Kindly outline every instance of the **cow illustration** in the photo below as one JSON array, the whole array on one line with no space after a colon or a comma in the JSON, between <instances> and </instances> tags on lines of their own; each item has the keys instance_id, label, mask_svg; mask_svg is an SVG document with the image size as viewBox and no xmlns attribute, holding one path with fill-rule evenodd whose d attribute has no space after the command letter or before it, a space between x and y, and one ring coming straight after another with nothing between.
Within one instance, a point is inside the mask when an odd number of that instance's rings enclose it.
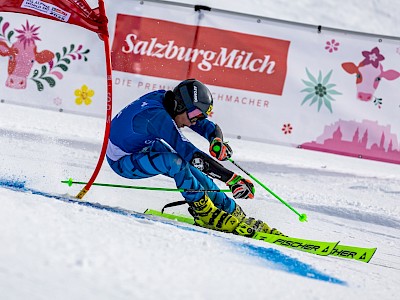
<instances>
[{"instance_id":1,"label":"cow illustration","mask_svg":"<svg viewBox=\"0 0 400 300\"><path fill-rule=\"evenodd\" d=\"M394 70L388 70L384 71L381 62L385 59L383 55L381 55L379 49L376 47L369 51L363 51L362 54L364 56L364 60L363 60L357 65L352 62L348 62L342 63L342 66L345 71L350 74L356 74L357 98L362 101L369 101L372 99L376 89L378 88L379 84L382 79L393 80L397 79L400 75L400 73Z\"/></svg>"},{"instance_id":2,"label":"cow illustration","mask_svg":"<svg viewBox=\"0 0 400 300\"><path fill-rule=\"evenodd\" d=\"M22 30L16 30L19 34L16 41L10 47L5 40L0 40L0 56L9 56L8 67L8 77L6 81L6 86L10 88L19 89L25 89L26 87L27 78L35 62L42 64L49 62L54 58L54 53L48 50L45 50L38 52L35 40L40 40L37 31L40 27L30 26L27 20L26 26L22 25Z\"/></svg>"}]
</instances>

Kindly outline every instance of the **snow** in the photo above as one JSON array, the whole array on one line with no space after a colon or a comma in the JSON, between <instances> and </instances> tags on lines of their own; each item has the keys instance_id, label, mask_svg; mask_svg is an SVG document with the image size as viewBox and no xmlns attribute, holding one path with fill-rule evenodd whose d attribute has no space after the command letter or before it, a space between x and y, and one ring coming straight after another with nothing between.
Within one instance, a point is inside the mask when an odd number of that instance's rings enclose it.
<instances>
[{"instance_id":1,"label":"snow","mask_svg":"<svg viewBox=\"0 0 400 300\"><path fill-rule=\"evenodd\" d=\"M232 139L230 142L235 151L235 161L250 172L299 211L308 215L308 223L299 223L296 215L258 186L255 200L238 200L248 214L264 220L288 234L305 238L335 241L365 247L379 247L370 264L331 257L321 257L256 241L199 228L191 230L187 228L49 198L40 194L52 193L76 195L82 186L69 187L59 182L70 177L78 181L88 180L95 166L102 140L103 121L99 119L53 112L1 103L0 118L1 161L0 180L0 225L0 293L3 299L214 299L264 299L272 297L279 299L377 299L394 299L399 290L400 248L399 240L400 214L398 203L400 180L399 166L304 150ZM147 208L160 209L165 203L182 199L178 193L93 187L84 198L87 202L143 212ZM174 187L172 179L160 176L140 181L130 181L117 177L105 163L97 181L110 183L152 186ZM186 129L185 134L200 147L207 147L206 142ZM168 210L187 215L183 206ZM22 184L23 189L10 189L10 184Z\"/></svg>"},{"instance_id":2,"label":"snow","mask_svg":"<svg viewBox=\"0 0 400 300\"><path fill-rule=\"evenodd\" d=\"M83 186L67 186L59 181L71 178L78 181L88 181L95 167L103 138L104 120L0 103L0 299L33 299L260 299L396 299L400 291L400 166L305 150L234 139L229 139L235 153L233 159L300 212L308 215L308 223L300 223L294 213L257 185L255 199L238 201L248 215L262 219L287 234L303 238L337 241L350 245L379 248L370 263L313 255L236 236L142 218L128 211L142 212L147 208L160 209L167 203L182 199L179 193L97 187L93 187L84 198L90 205L60 201L47 195L52 194L76 195ZM304 1L266 1L253 0L251 5L242 6L239 1L218 1L218 8L254 13L276 18L386 35L399 35L398 17L399 9L394 1L336 1L333 8L328 2ZM174 187L173 180L160 176L134 182L117 177L105 162L96 182L161 187ZM206 141L186 129L184 134L204 151L208 148ZM186 207L169 208L168 212L187 214ZM223 163L230 169L242 173L230 163ZM202 1L206 5L216 7L217 3ZM105 205L116 209L105 209Z\"/></svg>"}]
</instances>

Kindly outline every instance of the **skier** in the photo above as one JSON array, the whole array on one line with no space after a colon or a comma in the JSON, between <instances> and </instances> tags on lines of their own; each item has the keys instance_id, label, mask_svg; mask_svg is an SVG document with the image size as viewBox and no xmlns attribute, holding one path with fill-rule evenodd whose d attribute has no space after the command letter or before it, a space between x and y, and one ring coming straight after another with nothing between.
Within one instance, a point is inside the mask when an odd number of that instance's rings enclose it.
<instances>
[{"instance_id":1,"label":"skier","mask_svg":"<svg viewBox=\"0 0 400 300\"><path fill-rule=\"evenodd\" d=\"M232 156L232 149L223 139L223 135L220 127L207 119L213 109L213 101L211 93L205 85L196 79L188 79L183 81L171 91L159 90L146 94L134 101L119 112L112 120L108 146L106 154L109 165L120 176L131 179L147 178L160 174L173 178L178 189L205 190L220 190L211 178L220 180L228 186L235 199L253 199L255 190L251 181L227 169L210 156L197 148L184 136L180 129L186 126L206 138L210 143L210 155L221 161L226 160ZM281 235L278 230L269 227L265 222L247 217L241 207L231 198L222 192L188 192L182 191L182 195L189 206L189 211L194 218L197 225L216 230L247 236L252 236L257 231Z\"/></svg>"}]
</instances>

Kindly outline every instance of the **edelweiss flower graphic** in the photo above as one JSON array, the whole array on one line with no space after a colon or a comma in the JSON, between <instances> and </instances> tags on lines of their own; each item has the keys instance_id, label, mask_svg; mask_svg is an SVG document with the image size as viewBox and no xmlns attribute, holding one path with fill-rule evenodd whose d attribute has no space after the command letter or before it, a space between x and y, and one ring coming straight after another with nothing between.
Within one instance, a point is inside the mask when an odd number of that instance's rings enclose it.
<instances>
[{"instance_id":1,"label":"edelweiss flower graphic","mask_svg":"<svg viewBox=\"0 0 400 300\"><path fill-rule=\"evenodd\" d=\"M86 105L90 105L92 101L91 99L94 95L95 94L93 90L89 89L85 84L83 85L82 85L81 89L76 89L74 95L78 97L74 100L77 105L81 105L83 103Z\"/></svg>"},{"instance_id":2,"label":"edelweiss flower graphic","mask_svg":"<svg viewBox=\"0 0 400 300\"><path fill-rule=\"evenodd\" d=\"M301 104L302 105L311 99L310 106L314 104L314 103L318 103L318 112L319 112L323 103L331 113L333 112L331 102L336 100L330 95L342 95L338 91L331 89L337 85L328 83L332 74L332 69L324 78L319 70L318 80L309 72L306 67L306 71L309 81L303 80L302 81L307 87L300 91L307 93Z\"/></svg>"}]
</instances>

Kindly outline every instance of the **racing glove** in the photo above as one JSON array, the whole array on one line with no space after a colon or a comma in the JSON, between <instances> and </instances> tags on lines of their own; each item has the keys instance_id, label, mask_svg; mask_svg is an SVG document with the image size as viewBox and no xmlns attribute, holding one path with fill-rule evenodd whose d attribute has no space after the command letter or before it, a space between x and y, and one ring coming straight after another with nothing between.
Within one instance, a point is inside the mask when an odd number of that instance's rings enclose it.
<instances>
[{"instance_id":1,"label":"racing glove","mask_svg":"<svg viewBox=\"0 0 400 300\"><path fill-rule=\"evenodd\" d=\"M221 138L217 137L211 141L209 151L211 155L212 156L221 161L223 161L231 157L233 153L232 149L231 148L228 144L228 143L223 141Z\"/></svg>"},{"instance_id":2,"label":"racing glove","mask_svg":"<svg viewBox=\"0 0 400 300\"><path fill-rule=\"evenodd\" d=\"M255 189L253 184L250 180L246 179L239 175L235 174L234 174L231 179L226 182L226 184L230 189L235 199L249 199L247 198L253 199L254 197Z\"/></svg>"}]
</instances>

